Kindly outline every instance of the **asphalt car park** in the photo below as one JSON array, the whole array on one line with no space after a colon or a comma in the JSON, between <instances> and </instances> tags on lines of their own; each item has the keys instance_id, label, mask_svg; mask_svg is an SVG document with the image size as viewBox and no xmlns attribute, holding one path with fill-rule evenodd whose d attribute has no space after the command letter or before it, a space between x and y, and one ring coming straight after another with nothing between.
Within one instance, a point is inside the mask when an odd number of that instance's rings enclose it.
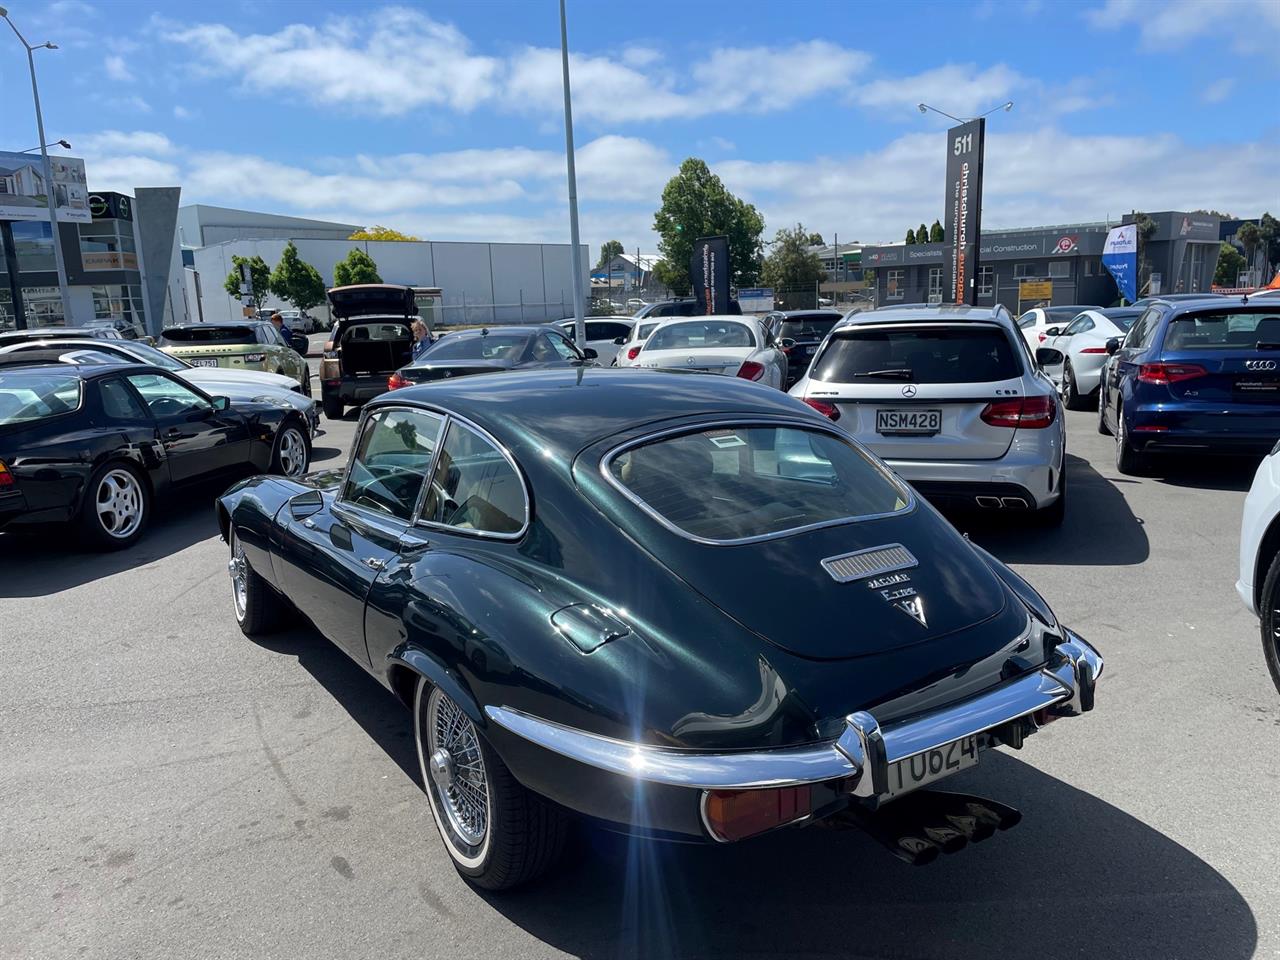
<instances>
[{"instance_id":1,"label":"asphalt car park","mask_svg":"<svg viewBox=\"0 0 1280 960\"><path fill-rule=\"evenodd\" d=\"M1280 906L1273 897L1280 836L1274 825L1280 706L1263 663L1256 626L1234 592L1240 511L1257 460L1156 463L1149 476L1125 477L1114 470L1114 440L1095 433L1093 412L1066 413L1072 494L1061 529L1032 531L1016 517L956 515L956 525L1036 585L1062 619L1099 647L1108 661L1093 713L1041 731L1018 752L1001 747L947 787L992 796L1024 812L1019 827L922 869L899 864L860 832L802 828L727 847L651 844L586 830L575 836L574 862L529 890L498 896L477 893L457 876L441 847L420 782L406 710L342 653L304 626L256 643L243 638L231 614L226 545L217 537L210 490L195 490L134 548L106 556L79 553L51 537L0 535L0 612L7 667L0 675L0 723L4 746L0 956L430 957L805 956L1039 957L1045 955L1242 958L1280 953ZM345 463L357 416L351 410L314 444L315 467Z\"/></svg>"}]
</instances>

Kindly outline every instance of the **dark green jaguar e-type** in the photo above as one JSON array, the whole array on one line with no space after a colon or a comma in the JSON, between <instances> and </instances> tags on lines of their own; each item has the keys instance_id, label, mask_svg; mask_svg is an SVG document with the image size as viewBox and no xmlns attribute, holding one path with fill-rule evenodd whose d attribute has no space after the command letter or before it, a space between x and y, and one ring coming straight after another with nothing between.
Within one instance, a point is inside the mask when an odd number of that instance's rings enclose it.
<instances>
[{"instance_id":1,"label":"dark green jaguar e-type","mask_svg":"<svg viewBox=\"0 0 1280 960\"><path fill-rule=\"evenodd\" d=\"M216 508L228 543L236 618L247 634L266 631L292 606L411 707L426 792L447 850L461 873L483 888L509 888L542 872L561 852L569 813L655 838L726 841L835 816L866 828L917 863L1014 822L1016 811L956 794L915 790L974 764L993 745L1017 746L1045 722L1090 711L1103 660L1089 644L1064 627L1028 583L965 538L839 428L798 400L752 383L708 375L583 368L466 378L395 391L366 405L347 469L298 479L259 476L229 489Z\"/></svg>"}]
</instances>

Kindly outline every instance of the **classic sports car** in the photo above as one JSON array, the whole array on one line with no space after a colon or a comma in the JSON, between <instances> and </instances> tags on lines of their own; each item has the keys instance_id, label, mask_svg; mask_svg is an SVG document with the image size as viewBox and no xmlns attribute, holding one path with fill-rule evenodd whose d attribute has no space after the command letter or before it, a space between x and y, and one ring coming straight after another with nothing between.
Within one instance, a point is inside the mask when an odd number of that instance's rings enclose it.
<instances>
[{"instance_id":1,"label":"classic sports car","mask_svg":"<svg viewBox=\"0 0 1280 960\"><path fill-rule=\"evenodd\" d=\"M991 809L951 794L907 793L977 762L982 751L1001 743L1016 747L1042 724L1090 710L1103 660L1089 644L1064 627L1025 580L969 542L835 425L782 392L725 376L580 368L463 378L388 393L365 407L347 470L297 479L255 477L229 489L215 509L228 544L235 615L250 636L278 624L290 597L318 628L411 707L424 783L444 845L460 873L484 888L512 887L547 867L561 848L567 811L648 837L725 842L841 814L874 833L895 821L894 840L923 859L991 832Z\"/></svg>"},{"instance_id":2,"label":"classic sports car","mask_svg":"<svg viewBox=\"0 0 1280 960\"><path fill-rule=\"evenodd\" d=\"M8 356L0 364L0 528L54 522L75 522L92 545L111 550L129 547L143 535L158 497L194 482L267 469L297 476L306 472L310 454L307 425L295 408L274 402L240 401L209 395L160 368L145 364L101 363L81 365L58 362L20 366L27 357Z\"/></svg>"}]
</instances>

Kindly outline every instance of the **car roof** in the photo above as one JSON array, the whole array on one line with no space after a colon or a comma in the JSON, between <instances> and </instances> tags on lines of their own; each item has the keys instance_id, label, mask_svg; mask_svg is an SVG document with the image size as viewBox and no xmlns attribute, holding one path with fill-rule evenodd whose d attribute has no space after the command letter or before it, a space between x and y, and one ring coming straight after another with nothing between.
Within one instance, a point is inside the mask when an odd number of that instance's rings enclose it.
<instances>
[{"instance_id":1,"label":"car roof","mask_svg":"<svg viewBox=\"0 0 1280 960\"><path fill-rule=\"evenodd\" d=\"M553 323L538 325L495 325L486 327L455 331L449 333L450 340L454 340L496 334L508 334L535 335L557 325Z\"/></svg>"},{"instance_id":2,"label":"car roof","mask_svg":"<svg viewBox=\"0 0 1280 960\"><path fill-rule=\"evenodd\" d=\"M65 349L77 347L99 350L128 349L127 345L135 341L84 337L62 337L58 338L36 338L8 343L0 341L0 349L16 353L38 349Z\"/></svg>"},{"instance_id":3,"label":"car roof","mask_svg":"<svg viewBox=\"0 0 1280 960\"><path fill-rule=\"evenodd\" d=\"M138 362L132 363L121 361L116 363L96 364L76 364L57 362L4 365L5 376L12 374L52 374L59 373L70 376L75 376L85 380L93 379L110 374L138 372L166 372L155 366ZM22 354L14 354L10 357L20 357Z\"/></svg>"},{"instance_id":4,"label":"car roof","mask_svg":"<svg viewBox=\"0 0 1280 960\"><path fill-rule=\"evenodd\" d=\"M162 332L173 330L204 329L223 328L246 327L258 326L269 321L247 318L240 321L212 321L177 324L164 327Z\"/></svg>"},{"instance_id":5,"label":"car roof","mask_svg":"<svg viewBox=\"0 0 1280 960\"><path fill-rule=\"evenodd\" d=\"M774 311L769 316L780 316L784 318L811 317L819 316L826 317L842 318L845 315L839 311L826 308L818 308L814 309L793 310L785 311Z\"/></svg>"},{"instance_id":6,"label":"car roof","mask_svg":"<svg viewBox=\"0 0 1280 960\"><path fill-rule=\"evenodd\" d=\"M1263 298L1260 302L1247 295L1216 295L1211 298L1190 300L1163 301L1170 310L1171 315L1180 315L1186 313L1205 311L1219 312L1225 309L1238 309L1246 312L1253 311L1275 311L1278 305L1273 298Z\"/></svg>"},{"instance_id":7,"label":"car roof","mask_svg":"<svg viewBox=\"0 0 1280 960\"><path fill-rule=\"evenodd\" d=\"M861 325L872 324L981 322L996 323L1009 327L1013 326L1013 318L1005 307L990 307L959 304L939 304L935 305L913 304L878 308L846 316L836 329L844 329Z\"/></svg>"},{"instance_id":8,"label":"car roof","mask_svg":"<svg viewBox=\"0 0 1280 960\"><path fill-rule=\"evenodd\" d=\"M584 317L584 322L599 321L607 321L627 323L633 324L637 322L635 317L630 315L593 315ZM571 323L577 322L572 316L555 321L551 321L552 325Z\"/></svg>"},{"instance_id":9,"label":"car roof","mask_svg":"<svg viewBox=\"0 0 1280 960\"><path fill-rule=\"evenodd\" d=\"M714 375L631 368L575 367L531 370L517 369L499 376L460 377L396 390L368 402L366 410L402 403L436 406L476 423L515 453L546 458L560 455L566 465L573 454L595 442L653 422L692 416L741 419L765 415L785 415L806 420L810 415L801 402L783 392L741 379Z\"/></svg>"}]
</instances>

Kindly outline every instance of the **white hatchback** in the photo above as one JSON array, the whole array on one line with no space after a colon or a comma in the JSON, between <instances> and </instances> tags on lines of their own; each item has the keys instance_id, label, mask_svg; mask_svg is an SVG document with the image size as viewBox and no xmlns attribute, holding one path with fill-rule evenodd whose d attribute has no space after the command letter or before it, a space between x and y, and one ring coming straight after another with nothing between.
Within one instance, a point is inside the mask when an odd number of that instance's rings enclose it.
<instances>
[{"instance_id":1,"label":"white hatchback","mask_svg":"<svg viewBox=\"0 0 1280 960\"><path fill-rule=\"evenodd\" d=\"M734 376L763 383L781 390L786 380L787 358L773 335L754 317L730 315L709 316L672 318L659 323L633 357L630 348L626 354L630 366L684 370Z\"/></svg>"},{"instance_id":2,"label":"white hatchback","mask_svg":"<svg viewBox=\"0 0 1280 960\"><path fill-rule=\"evenodd\" d=\"M596 351L597 363L603 366L612 365L622 345L630 334L636 322L632 317L620 316L593 316L584 319L586 338L585 346ZM571 341L575 336L575 320L567 317L556 324Z\"/></svg>"},{"instance_id":3,"label":"white hatchback","mask_svg":"<svg viewBox=\"0 0 1280 960\"><path fill-rule=\"evenodd\" d=\"M789 392L834 420L934 503L1028 513L1034 510L1044 523L1055 525L1062 521L1065 499L1065 426L1053 384L1041 371L1006 309L944 305L932 307L896 307L864 312L841 322L827 335L805 374Z\"/></svg>"}]
</instances>

